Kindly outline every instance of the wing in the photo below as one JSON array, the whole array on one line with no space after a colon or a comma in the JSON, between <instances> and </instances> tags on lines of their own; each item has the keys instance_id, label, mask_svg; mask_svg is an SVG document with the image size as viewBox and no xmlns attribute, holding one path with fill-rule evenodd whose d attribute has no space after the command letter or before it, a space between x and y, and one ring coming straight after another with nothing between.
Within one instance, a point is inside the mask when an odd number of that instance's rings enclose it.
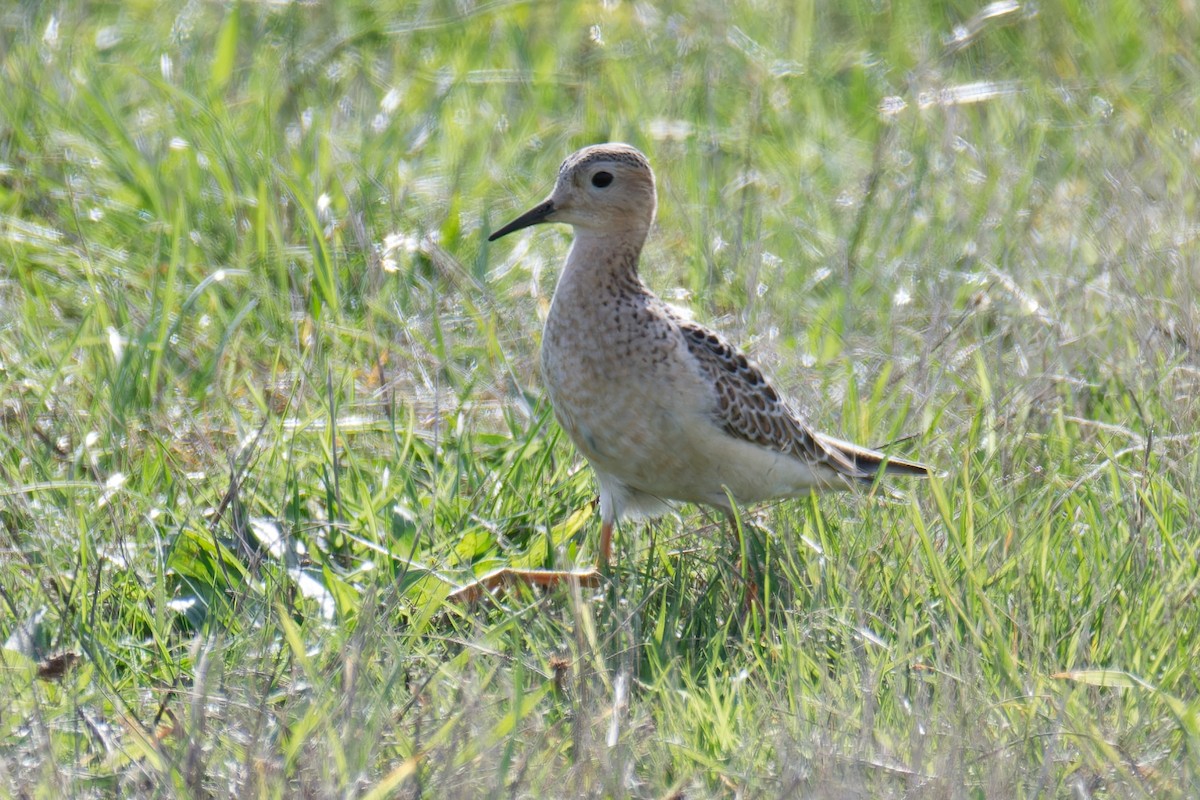
<instances>
[{"instance_id":1,"label":"wing","mask_svg":"<svg viewBox=\"0 0 1200 800\"><path fill-rule=\"evenodd\" d=\"M886 473L928 475L928 468L918 463L890 458L881 453L814 432L796 417L756 366L717 334L695 323L677 319L689 351L716 387L718 420L729 435L829 468L834 472L849 478L871 480L883 464Z\"/></svg>"}]
</instances>

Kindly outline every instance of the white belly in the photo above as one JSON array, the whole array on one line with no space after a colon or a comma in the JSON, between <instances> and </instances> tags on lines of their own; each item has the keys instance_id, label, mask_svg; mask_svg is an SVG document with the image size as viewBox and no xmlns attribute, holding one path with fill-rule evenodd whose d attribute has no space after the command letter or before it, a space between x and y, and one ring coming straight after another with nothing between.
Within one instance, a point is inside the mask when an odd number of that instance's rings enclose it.
<instances>
[{"instance_id":1,"label":"white belly","mask_svg":"<svg viewBox=\"0 0 1200 800\"><path fill-rule=\"evenodd\" d=\"M598 474L603 502L613 505L610 513L620 516L627 512L662 513L662 501L684 501L728 509L730 493L738 503L752 503L800 494L819 485L829 485L827 476L819 476L800 460L729 435L718 424L714 413L716 398L712 388L690 369L685 355L656 362L644 360L642 370L609 365L604 369L589 360L564 361L552 350L543 356L546 383L558 421Z\"/></svg>"}]
</instances>

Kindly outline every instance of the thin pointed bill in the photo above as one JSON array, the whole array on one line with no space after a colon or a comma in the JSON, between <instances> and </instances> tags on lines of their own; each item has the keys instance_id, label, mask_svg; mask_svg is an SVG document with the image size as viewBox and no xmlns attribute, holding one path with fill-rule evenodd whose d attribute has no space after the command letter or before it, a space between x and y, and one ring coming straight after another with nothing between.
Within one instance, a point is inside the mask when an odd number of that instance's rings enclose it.
<instances>
[{"instance_id":1,"label":"thin pointed bill","mask_svg":"<svg viewBox=\"0 0 1200 800\"><path fill-rule=\"evenodd\" d=\"M494 241L510 233L545 221L556 210L552 200L548 199L488 236L488 242Z\"/></svg>"}]
</instances>

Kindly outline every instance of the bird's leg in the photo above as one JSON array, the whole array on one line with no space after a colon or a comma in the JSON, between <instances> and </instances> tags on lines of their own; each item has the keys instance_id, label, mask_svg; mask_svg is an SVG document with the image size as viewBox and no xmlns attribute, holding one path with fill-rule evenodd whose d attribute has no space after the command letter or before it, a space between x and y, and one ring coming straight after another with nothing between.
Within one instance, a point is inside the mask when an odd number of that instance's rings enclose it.
<instances>
[{"instance_id":1,"label":"bird's leg","mask_svg":"<svg viewBox=\"0 0 1200 800\"><path fill-rule=\"evenodd\" d=\"M731 530L733 541L737 554L737 573L743 585L743 612L748 614L756 604L761 608L762 602L759 594L760 588L757 579L753 556L745 542L746 531L739 514L731 509L725 511L725 516Z\"/></svg>"},{"instance_id":2,"label":"bird's leg","mask_svg":"<svg viewBox=\"0 0 1200 800\"><path fill-rule=\"evenodd\" d=\"M612 539L614 525L611 520L604 520L602 524L600 544L599 564L601 571L607 571L611 555Z\"/></svg>"}]
</instances>

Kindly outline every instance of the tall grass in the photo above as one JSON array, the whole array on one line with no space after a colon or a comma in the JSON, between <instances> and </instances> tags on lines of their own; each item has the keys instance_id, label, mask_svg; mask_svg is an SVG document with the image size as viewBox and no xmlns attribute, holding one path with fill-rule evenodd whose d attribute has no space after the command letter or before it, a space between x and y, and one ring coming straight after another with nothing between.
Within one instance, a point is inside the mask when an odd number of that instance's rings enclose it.
<instances>
[{"instance_id":1,"label":"tall grass","mask_svg":"<svg viewBox=\"0 0 1200 800\"><path fill-rule=\"evenodd\" d=\"M1200 786L1196 535L1200 504L1199 16L1191 4L746 3L107 3L13 4L0 11L0 597L0 793L79 796L1192 797ZM578 145L625 139L647 151L659 175L660 215L642 266L647 282L751 351L814 426L871 444L893 441L943 470L930 483L744 509L734 532L699 509L620 533L612 582L597 591L516 592L471 609L444 602L449 589L492 567L591 564L596 530L591 474L552 421L535 368L540 324L570 232L545 228L488 246L487 233L546 194L559 161Z\"/></svg>"}]
</instances>

